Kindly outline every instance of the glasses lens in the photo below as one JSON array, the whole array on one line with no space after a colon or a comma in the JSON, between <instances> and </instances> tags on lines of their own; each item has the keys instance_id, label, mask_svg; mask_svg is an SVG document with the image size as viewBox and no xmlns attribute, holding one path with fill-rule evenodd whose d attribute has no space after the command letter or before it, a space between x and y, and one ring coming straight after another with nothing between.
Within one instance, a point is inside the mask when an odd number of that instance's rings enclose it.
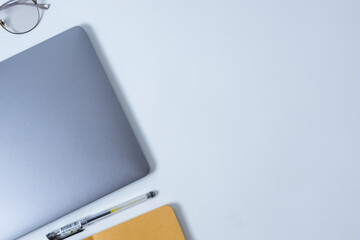
<instances>
[{"instance_id":1,"label":"glasses lens","mask_svg":"<svg viewBox=\"0 0 360 240\"><path fill-rule=\"evenodd\" d=\"M38 24L40 17L39 10L36 4L31 0L22 0L14 2L5 5L0 11L0 18L4 25L7 30L13 33L24 33L29 31L33 29Z\"/></svg>"}]
</instances>

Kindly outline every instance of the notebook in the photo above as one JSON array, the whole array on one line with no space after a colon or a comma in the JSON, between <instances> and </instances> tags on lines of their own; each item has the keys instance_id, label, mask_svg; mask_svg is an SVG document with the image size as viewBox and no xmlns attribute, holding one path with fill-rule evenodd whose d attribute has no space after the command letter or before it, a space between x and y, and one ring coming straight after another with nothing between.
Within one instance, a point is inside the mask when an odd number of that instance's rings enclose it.
<instances>
[{"instance_id":1,"label":"notebook","mask_svg":"<svg viewBox=\"0 0 360 240\"><path fill-rule=\"evenodd\" d=\"M142 215L123 223L89 237L83 240L185 240L185 239L178 221L173 209L169 206L166 205Z\"/></svg>"},{"instance_id":2,"label":"notebook","mask_svg":"<svg viewBox=\"0 0 360 240\"><path fill-rule=\"evenodd\" d=\"M79 208L145 176L149 171L149 166L131 127L86 33L81 27L74 27L58 35L0 63L0 216L7 224L0 224L1 239L16 239Z\"/></svg>"}]
</instances>

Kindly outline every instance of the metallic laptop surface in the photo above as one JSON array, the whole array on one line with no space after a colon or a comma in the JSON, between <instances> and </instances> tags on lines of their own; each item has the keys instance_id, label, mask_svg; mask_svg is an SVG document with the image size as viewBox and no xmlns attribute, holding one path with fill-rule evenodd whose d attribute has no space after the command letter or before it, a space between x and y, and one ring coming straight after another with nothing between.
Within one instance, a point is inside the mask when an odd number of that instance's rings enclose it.
<instances>
[{"instance_id":1,"label":"metallic laptop surface","mask_svg":"<svg viewBox=\"0 0 360 240\"><path fill-rule=\"evenodd\" d=\"M147 175L149 171L149 166L131 127L85 31L80 27L74 27L54 37L0 63L0 214L3 222L0 226L1 239L16 239L40 227Z\"/></svg>"}]
</instances>

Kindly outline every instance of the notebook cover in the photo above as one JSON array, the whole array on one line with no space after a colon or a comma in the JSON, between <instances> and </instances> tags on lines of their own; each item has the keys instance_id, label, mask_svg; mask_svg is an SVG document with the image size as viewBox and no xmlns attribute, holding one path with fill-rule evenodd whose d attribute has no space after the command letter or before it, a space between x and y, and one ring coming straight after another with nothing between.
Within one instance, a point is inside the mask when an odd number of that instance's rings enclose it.
<instances>
[{"instance_id":1,"label":"notebook cover","mask_svg":"<svg viewBox=\"0 0 360 240\"><path fill-rule=\"evenodd\" d=\"M185 240L185 239L178 221L173 209L169 206L166 205L142 215L123 223L103 231L83 240Z\"/></svg>"}]
</instances>

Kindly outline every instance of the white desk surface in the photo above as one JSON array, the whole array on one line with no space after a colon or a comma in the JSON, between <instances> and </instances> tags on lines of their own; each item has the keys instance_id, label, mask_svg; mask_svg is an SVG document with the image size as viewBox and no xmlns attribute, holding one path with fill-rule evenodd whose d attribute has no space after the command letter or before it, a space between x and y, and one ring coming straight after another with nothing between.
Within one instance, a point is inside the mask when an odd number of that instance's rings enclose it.
<instances>
[{"instance_id":1,"label":"white desk surface","mask_svg":"<svg viewBox=\"0 0 360 240\"><path fill-rule=\"evenodd\" d=\"M25 236L21 240L44 239L47 232L79 218L111 206L152 189L160 190L160 194L157 198L93 225L84 232L70 239L78 240L163 205L172 204L175 208L187 240L247 239L251 240L360 239L360 0L311 0L301 1L271 0L248 1L238 0L208 1L110 0L106 1L70 0L48 1L53 6L45 13L41 23L33 32L20 36L11 35L0 29L1 48L0 61L7 58L76 25L84 25L123 104L127 106L130 117L150 157L152 171L149 176ZM1 224L6 224L6 219L0 219Z\"/></svg>"}]
</instances>

